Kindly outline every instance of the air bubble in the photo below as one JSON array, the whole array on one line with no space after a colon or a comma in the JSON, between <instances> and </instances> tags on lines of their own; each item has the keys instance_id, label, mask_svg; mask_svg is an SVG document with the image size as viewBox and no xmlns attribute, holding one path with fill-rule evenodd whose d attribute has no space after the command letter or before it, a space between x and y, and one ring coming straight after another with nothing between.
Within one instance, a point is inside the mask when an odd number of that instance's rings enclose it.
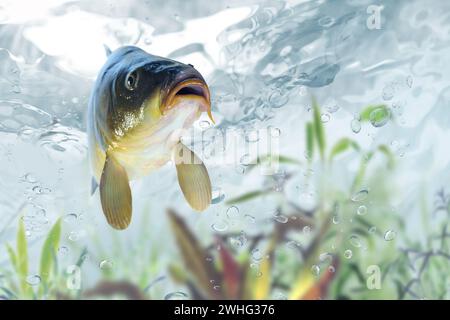
<instances>
[{"instance_id":1,"label":"air bubble","mask_svg":"<svg viewBox=\"0 0 450 320\"><path fill-rule=\"evenodd\" d=\"M247 214L244 216L246 220L247 221L252 224L254 224L256 222L256 218L253 216L249 214Z\"/></svg>"},{"instance_id":2,"label":"air bubble","mask_svg":"<svg viewBox=\"0 0 450 320\"><path fill-rule=\"evenodd\" d=\"M235 171L239 174L244 174L245 172L245 167L241 165L235 167Z\"/></svg>"},{"instance_id":3,"label":"air bubble","mask_svg":"<svg viewBox=\"0 0 450 320\"><path fill-rule=\"evenodd\" d=\"M273 137L279 137L281 134L281 130L279 128L275 128L271 127L270 130L270 135Z\"/></svg>"},{"instance_id":4,"label":"air bubble","mask_svg":"<svg viewBox=\"0 0 450 320\"><path fill-rule=\"evenodd\" d=\"M357 134L358 133L361 131L361 124L360 120L356 119L353 119L351 122L351 128L353 132Z\"/></svg>"},{"instance_id":5,"label":"air bubble","mask_svg":"<svg viewBox=\"0 0 450 320\"><path fill-rule=\"evenodd\" d=\"M235 237L230 238L230 243L234 246L238 248L242 247L247 243L247 239L244 232L242 231L240 235Z\"/></svg>"},{"instance_id":6,"label":"air bubble","mask_svg":"<svg viewBox=\"0 0 450 320\"><path fill-rule=\"evenodd\" d=\"M367 207L363 205L362 205L358 207L357 212L358 215L362 216L366 215L367 211Z\"/></svg>"},{"instance_id":7,"label":"air bubble","mask_svg":"<svg viewBox=\"0 0 450 320\"><path fill-rule=\"evenodd\" d=\"M223 221L220 221L213 223L211 226L212 229L217 232L223 232L227 230L228 229L228 225L227 222Z\"/></svg>"},{"instance_id":8,"label":"air bubble","mask_svg":"<svg viewBox=\"0 0 450 320\"><path fill-rule=\"evenodd\" d=\"M249 154L244 154L240 159L240 164L243 166L247 166L251 164L251 159Z\"/></svg>"},{"instance_id":9,"label":"air bubble","mask_svg":"<svg viewBox=\"0 0 450 320\"><path fill-rule=\"evenodd\" d=\"M332 219L333 224L339 224L340 220L339 221L339 216L338 215L334 215Z\"/></svg>"},{"instance_id":10,"label":"air bubble","mask_svg":"<svg viewBox=\"0 0 450 320\"><path fill-rule=\"evenodd\" d=\"M203 122L202 120L199 124L199 127L202 129L207 129L211 127L211 123L209 121L205 120Z\"/></svg>"},{"instance_id":11,"label":"air bubble","mask_svg":"<svg viewBox=\"0 0 450 320\"><path fill-rule=\"evenodd\" d=\"M35 286L39 285L41 281L41 277L38 275L31 275L26 278L26 282L31 286Z\"/></svg>"},{"instance_id":12,"label":"air bubble","mask_svg":"<svg viewBox=\"0 0 450 320\"><path fill-rule=\"evenodd\" d=\"M51 193L51 189L43 187L37 186L36 186L32 188L32 191L36 194L40 194L40 195L44 194L48 194Z\"/></svg>"},{"instance_id":13,"label":"air bubble","mask_svg":"<svg viewBox=\"0 0 450 320\"><path fill-rule=\"evenodd\" d=\"M388 230L388 232L387 230L384 236L384 238L386 241L390 241L394 240L396 236L396 232L392 230Z\"/></svg>"},{"instance_id":14,"label":"air bubble","mask_svg":"<svg viewBox=\"0 0 450 320\"><path fill-rule=\"evenodd\" d=\"M259 141L259 132L257 131L251 131L247 133L246 133L245 137L245 141L251 143L253 143Z\"/></svg>"},{"instance_id":15,"label":"air bubble","mask_svg":"<svg viewBox=\"0 0 450 320\"><path fill-rule=\"evenodd\" d=\"M28 182L29 183L36 183L37 181L36 177L31 173L28 173L23 176L24 181Z\"/></svg>"},{"instance_id":16,"label":"air bubble","mask_svg":"<svg viewBox=\"0 0 450 320\"><path fill-rule=\"evenodd\" d=\"M351 235L349 239L350 244L353 246L358 248L361 247L361 242L358 236L356 235Z\"/></svg>"},{"instance_id":17,"label":"air bubble","mask_svg":"<svg viewBox=\"0 0 450 320\"><path fill-rule=\"evenodd\" d=\"M303 228L303 232L306 236L307 235L311 233L311 227L309 226L304 226Z\"/></svg>"},{"instance_id":18,"label":"air bubble","mask_svg":"<svg viewBox=\"0 0 450 320\"><path fill-rule=\"evenodd\" d=\"M65 221L63 222L71 223L75 222L78 218L77 214L73 213L72 213L65 215L63 219Z\"/></svg>"},{"instance_id":19,"label":"air bubble","mask_svg":"<svg viewBox=\"0 0 450 320\"><path fill-rule=\"evenodd\" d=\"M262 260L263 256L261 252L258 248L256 248L252 250L251 255L251 256L254 261L258 261Z\"/></svg>"},{"instance_id":20,"label":"air bubble","mask_svg":"<svg viewBox=\"0 0 450 320\"><path fill-rule=\"evenodd\" d=\"M331 17L327 16L323 16L325 17L320 18L318 22L319 25L325 28L331 27L335 22L335 19Z\"/></svg>"},{"instance_id":21,"label":"air bubble","mask_svg":"<svg viewBox=\"0 0 450 320\"><path fill-rule=\"evenodd\" d=\"M330 114L326 113L322 113L320 118L322 123L326 123L330 121L331 117Z\"/></svg>"},{"instance_id":22,"label":"air bubble","mask_svg":"<svg viewBox=\"0 0 450 320\"><path fill-rule=\"evenodd\" d=\"M291 249L297 249L301 247L301 244L296 241L292 240L291 240L286 243L286 246Z\"/></svg>"},{"instance_id":23,"label":"air bubble","mask_svg":"<svg viewBox=\"0 0 450 320\"><path fill-rule=\"evenodd\" d=\"M77 232L73 231L71 233L70 231L68 238L70 241L74 241L74 242L79 240L79 234Z\"/></svg>"},{"instance_id":24,"label":"air bubble","mask_svg":"<svg viewBox=\"0 0 450 320\"><path fill-rule=\"evenodd\" d=\"M384 106L381 107L376 108L370 113L369 118L369 119L371 123L374 127L381 127L385 125L388 121L390 117L390 113L389 109Z\"/></svg>"},{"instance_id":25,"label":"air bubble","mask_svg":"<svg viewBox=\"0 0 450 320\"><path fill-rule=\"evenodd\" d=\"M176 291L178 292L172 292L164 296L164 300L187 300L188 296L189 295L185 293L180 291Z\"/></svg>"},{"instance_id":26,"label":"air bubble","mask_svg":"<svg viewBox=\"0 0 450 320\"><path fill-rule=\"evenodd\" d=\"M12 90L12 92L18 94L22 92L20 91L22 91L20 86L18 85L13 85Z\"/></svg>"},{"instance_id":27,"label":"air bubble","mask_svg":"<svg viewBox=\"0 0 450 320\"><path fill-rule=\"evenodd\" d=\"M67 255L69 251L68 247L64 246L62 246L58 248L58 253L63 256Z\"/></svg>"},{"instance_id":28,"label":"air bubble","mask_svg":"<svg viewBox=\"0 0 450 320\"><path fill-rule=\"evenodd\" d=\"M99 266L101 270L111 270L113 267L113 262L108 260L104 260L100 262Z\"/></svg>"},{"instance_id":29,"label":"air bubble","mask_svg":"<svg viewBox=\"0 0 450 320\"><path fill-rule=\"evenodd\" d=\"M285 216L278 213L277 212L274 216L274 220L280 223L284 223L283 224L288 222L288 217Z\"/></svg>"},{"instance_id":30,"label":"air bubble","mask_svg":"<svg viewBox=\"0 0 450 320\"><path fill-rule=\"evenodd\" d=\"M211 203L214 204L220 203L220 202L224 200L225 196L225 194L223 193L221 188L213 188L212 192L212 196Z\"/></svg>"},{"instance_id":31,"label":"air bubble","mask_svg":"<svg viewBox=\"0 0 450 320\"><path fill-rule=\"evenodd\" d=\"M411 88L413 84L413 78L412 76L408 76L406 79L406 83L409 88Z\"/></svg>"},{"instance_id":32,"label":"air bubble","mask_svg":"<svg viewBox=\"0 0 450 320\"><path fill-rule=\"evenodd\" d=\"M226 214L227 218L231 219L235 219L238 218L239 214L239 210L238 207L234 206L232 206L227 209Z\"/></svg>"},{"instance_id":33,"label":"air bubble","mask_svg":"<svg viewBox=\"0 0 450 320\"><path fill-rule=\"evenodd\" d=\"M351 199L354 202L361 202L367 199L369 192L367 189L363 189L359 191L352 196Z\"/></svg>"},{"instance_id":34,"label":"air bubble","mask_svg":"<svg viewBox=\"0 0 450 320\"><path fill-rule=\"evenodd\" d=\"M311 267L311 271L314 276L318 276L320 273L320 267L318 265L314 265Z\"/></svg>"},{"instance_id":35,"label":"air bubble","mask_svg":"<svg viewBox=\"0 0 450 320\"><path fill-rule=\"evenodd\" d=\"M349 250L345 250L344 255L345 258L347 259L351 259L353 254L351 250L347 249Z\"/></svg>"},{"instance_id":36,"label":"air bubble","mask_svg":"<svg viewBox=\"0 0 450 320\"><path fill-rule=\"evenodd\" d=\"M392 99L394 96L395 89L394 89L393 85L388 85L383 88L382 96L383 100L387 101Z\"/></svg>"}]
</instances>

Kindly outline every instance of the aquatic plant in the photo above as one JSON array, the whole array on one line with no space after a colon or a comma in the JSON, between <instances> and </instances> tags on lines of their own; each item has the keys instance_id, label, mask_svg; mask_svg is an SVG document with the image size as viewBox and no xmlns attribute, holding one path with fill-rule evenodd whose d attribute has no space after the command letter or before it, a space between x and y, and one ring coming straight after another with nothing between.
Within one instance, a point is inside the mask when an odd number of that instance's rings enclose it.
<instances>
[{"instance_id":1,"label":"aquatic plant","mask_svg":"<svg viewBox=\"0 0 450 320\"><path fill-rule=\"evenodd\" d=\"M38 299L45 298L54 287L56 282L54 280L58 277L57 260L56 255L58 248L61 235L61 219L57 220L49 232L45 240L41 250L39 269L39 274L33 275L29 275L29 263L27 237L24 225L23 219L19 219L19 223L16 238L16 247L15 251L11 245L6 244L6 249L8 253L11 265L15 272L15 281L12 277L8 277L9 286L0 288L4 291L7 299L15 298L30 299Z\"/></svg>"},{"instance_id":2,"label":"aquatic plant","mask_svg":"<svg viewBox=\"0 0 450 320\"><path fill-rule=\"evenodd\" d=\"M378 209L380 215L385 214L383 223L379 223L375 214L366 215L370 187L362 187L363 183L370 185L366 176L366 169L372 159L379 154L386 156L388 171L394 166L394 159L388 147L384 145L376 146L375 150L365 151L351 138L345 137L338 140L331 148L327 148L326 132L321 119L321 110L313 98L312 107L312 120L306 124L307 165L302 164L300 160L280 155L278 160L285 170L279 175L271 176L263 188L252 190L228 200L227 204L233 206L271 196L278 196L278 208L268 222L271 227L267 231L249 236L244 233L217 233L215 243L206 248L200 247L199 242L180 217L174 211L169 211L172 228L186 268L190 271L192 277L183 275L179 267L171 265L171 273L174 279L186 285L194 298L259 299L281 297L292 299L314 299L360 297L365 295L366 277L362 270L367 263L356 258L360 255L367 254L370 261L380 249L375 240L380 239L384 242L383 228L385 224L395 225L391 215ZM316 187L321 193L314 208L304 209L301 201L286 197L285 185L307 166L307 174L305 178L310 184L310 169L317 154L322 177L331 174L334 159L346 152L356 152L362 159L348 190L333 189L331 179L322 179ZM274 160L269 155L260 157L247 167L246 174L250 174L257 166ZM361 121L371 121L368 115L385 106L369 106L361 111ZM378 195L374 186L370 198L382 206L389 198ZM360 294L346 293L346 285L359 286ZM395 247L390 246L384 254L385 264L391 258ZM245 249L237 250L232 244L237 242ZM389 288L384 291L387 297L394 292ZM381 116L377 116L377 121L386 121Z\"/></svg>"},{"instance_id":3,"label":"aquatic plant","mask_svg":"<svg viewBox=\"0 0 450 320\"><path fill-rule=\"evenodd\" d=\"M413 241L407 242L399 252L394 241L396 234L404 234L404 224L391 210L385 184L380 183L395 165L394 157L386 145L375 145L372 150L365 150L349 137L340 137L331 147L327 146L327 134L321 118L321 111L317 103L313 100L310 119L305 126L306 161L282 155L278 157L280 172L267 178L261 188L254 189L227 200L226 205L235 207L276 195L278 207L271 217L259 220L263 227L261 231L252 234L243 232L217 232L210 244L203 244L180 215L169 209L168 214L172 232L182 258L182 263L169 262L168 270L175 288L186 288L188 295L181 289L173 292L161 291L150 292L157 282L168 281L163 275L152 279L163 267L158 258L158 251L156 246L150 256L142 256L145 247L137 248L140 262L130 269L130 250L120 245L115 246L114 268L100 267L102 277L94 286L76 291L68 290L66 285L67 275L64 269L58 267L57 251L61 234L61 218L57 221L49 232L42 246L38 274L30 275L27 238L23 220L19 219L16 237L16 246L6 245L11 268L4 273L1 289L4 299L86 299L107 298L148 299L152 298L247 299L301 299L418 298L436 293L445 297L445 287L435 287L436 281L424 281L440 275L444 278L448 260L448 236L445 222L439 235L430 235L426 245ZM300 175L320 193L314 207L305 208L301 198L288 197L287 185ZM349 183L343 186L333 184L334 163L347 154L359 157L360 163ZM376 264L382 271L381 290L368 290L366 268ZM95 255L94 248L73 247L80 252L75 266L81 267ZM443 191L438 193L435 212L448 212L448 194ZM259 158L246 168L245 174L250 175L260 166L273 160L267 155ZM384 106L369 106L361 111L359 122L370 122L370 114ZM383 170L366 170L375 158ZM313 180L313 168L319 172L321 179ZM146 230L142 228L142 241L144 245ZM104 249L100 249L96 256L106 255ZM406 270L408 265L417 265L419 261L423 264ZM376 121L386 121L377 116ZM441 247L434 247L437 241Z\"/></svg>"}]
</instances>

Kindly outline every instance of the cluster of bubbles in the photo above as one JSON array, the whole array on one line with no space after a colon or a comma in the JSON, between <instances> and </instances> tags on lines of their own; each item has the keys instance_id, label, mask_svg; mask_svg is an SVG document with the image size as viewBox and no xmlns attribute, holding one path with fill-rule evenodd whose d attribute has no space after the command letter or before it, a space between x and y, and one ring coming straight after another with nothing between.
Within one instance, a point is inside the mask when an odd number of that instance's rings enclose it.
<instances>
[{"instance_id":1,"label":"cluster of bubbles","mask_svg":"<svg viewBox=\"0 0 450 320\"><path fill-rule=\"evenodd\" d=\"M347 239L347 243L343 243L343 258L350 260L354 256L355 250L366 250L367 248L364 237L353 232ZM367 215L368 213L367 203L369 198L369 189L363 188L354 193L349 197L351 206L356 205L355 213L357 217L362 217ZM394 240L396 236L396 231L389 229L379 236L387 242L390 242ZM332 224L337 225L341 223L341 219L339 215L339 207L337 203L334 208L332 219ZM377 235L377 228L374 226L369 226L368 231L369 235ZM312 272L317 275L320 273L320 266L316 265L313 265ZM353 224L353 216L348 221ZM333 243L332 247L334 250L336 246ZM342 228L340 232L344 232ZM347 245L346 244L350 245L350 249Z\"/></svg>"},{"instance_id":2,"label":"cluster of bubbles","mask_svg":"<svg viewBox=\"0 0 450 320\"><path fill-rule=\"evenodd\" d=\"M264 259L270 259L270 255L264 254L262 250L258 248L254 248L251 252L250 254L251 260L250 267L255 273L256 277L260 277L264 274L263 273L260 268L262 263Z\"/></svg>"},{"instance_id":3,"label":"cluster of bubbles","mask_svg":"<svg viewBox=\"0 0 450 320\"><path fill-rule=\"evenodd\" d=\"M19 182L24 184L24 196L27 200L26 205L22 211L23 215L21 218L24 223L26 234L29 237L35 235L37 236L42 234L49 228L50 224L49 218L47 216L46 208L41 204L40 197L51 194L52 189L44 186L42 184L33 173L29 172L19 178Z\"/></svg>"},{"instance_id":4,"label":"cluster of bubbles","mask_svg":"<svg viewBox=\"0 0 450 320\"><path fill-rule=\"evenodd\" d=\"M403 115L403 103L399 100L394 99L396 93L400 92L405 89L410 89L413 85L413 78L410 74L404 81L393 81L388 83L383 87L381 96L386 104L373 108L370 112L369 117L369 121L373 127L378 128L385 126L394 116L398 118L398 122L400 125L404 121L400 119ZM356 134L360 132L362 127L361 120L361 113L356 113L350 123L351 130Z\"/></svg>"},{"instance_id":5,"label":"cluster of bubbles","mask_svg":"<svg viewBox=\"0 0 450 320\"><path fill-rule=\"evenodd\" d=\"M282 2L270 2L261 4L251 16L228 28L219 35L218 40L223 47L223 60L226 68L222 70L216 70L212 76L212 86L214 94L214 101L220 111L235 105L240 112L225 117L225 124L271 120L277 109L285 106L294 98L305 95L305 89L309 87L317 88L325 86L331 83L340 69L337 59L332 52L320 53L313 59L305 59L301 50L312 42L314 37L304 36L315 34L324 30L328 31L340 22L335 21L332 17L326 16L319 20L327 23L319 23L315 20L305 19L305 14L313 12L316 8L308 4L303 4L292 6L287 6ZM330 115L325 113L322 118L323 123L329 121ZM292 21L302 21L298 24L292 24ZM278 30L285 30L281 34Z\"/></svg>"},{"instance_id":6,"label":"cluster of bubbles","mask_svg":"<svg viewBox=\"0 0 450 320\"><path fill-rule=\"evenodd\" d=\"M230 227L240 225L243 221L243 223L247 225L251 225L255 223L256 219L252 214L246 214L242 215L239 208L234 205L227 207L225 211L217 214L217 218L211 225L212 231L219 233L223 233L230 229ZM237 237L237 243L244 243L247 241L242 241L242 237L246 235L242 232L240 236Z\"/></svg>"}]
</instances>

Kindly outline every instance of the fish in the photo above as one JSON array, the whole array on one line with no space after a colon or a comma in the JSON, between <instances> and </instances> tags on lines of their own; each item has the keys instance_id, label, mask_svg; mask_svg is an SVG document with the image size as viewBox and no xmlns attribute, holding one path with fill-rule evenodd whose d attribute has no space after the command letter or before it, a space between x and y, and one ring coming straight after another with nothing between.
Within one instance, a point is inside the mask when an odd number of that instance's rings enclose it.
<instances>
[{"instance_id":1,"label":"fish","mask_svg":"<svg viewBox=\"0 0 450 320\"><path fill-rule=\"evenodd\" d=\"M135 46L125 46L108 53L107 59L97 76L89 100L87 118L88 154L92 176L91 194L95 193L98 187L102 209L107 221L112 228L122 230L129 226L132 216L132 194L129 182L143 177L172 161L175 165L180 189L191 208L200 212L208 208L211 202L211 181L205 165L197 155L181 142L182 132L192 126L205 111L214 124L211 108L210 90L202 75L191 65L151 54Z\"/></svg>"}]
</instances>

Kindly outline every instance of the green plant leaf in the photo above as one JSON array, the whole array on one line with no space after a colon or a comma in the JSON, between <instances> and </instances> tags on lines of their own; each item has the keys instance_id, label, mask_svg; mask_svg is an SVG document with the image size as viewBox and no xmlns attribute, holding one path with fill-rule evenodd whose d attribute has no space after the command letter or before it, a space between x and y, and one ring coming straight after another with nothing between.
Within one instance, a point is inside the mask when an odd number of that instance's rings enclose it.
<instances>
[{"instance_id":1,"label":"green plant leaf","mask_svg":"<svg viewBox=\"0 0 450 320\"><path fill-rule=\"evenodd\" d=\"M235 204L245 202L261 196L266 194L270 193L270 190L258 190L254 191L248 192L240 196L232 198L227 201L226 200L226 204Z\"/></svg>"},{"instance_id":2,"label":"green plant leaf","mask_svg":"<svg viewBox=\"0 0 450 320\"><path fill-rule=\"evenodd\" d=\"M371 121L371 114L372 116L372 121L379 121L384 120L381 118L387 115L385 114L390 114L387 106L383 104L379 104L381 105L370 105L364 108L360 113L360 121L362 122L366 122ZM380 113L376 112L376 114L373 112L380 109ZM381 112L382 111L387 111L385 112Z\"/></svg>"},{"instance_id":3,"label":"green plant leaf","mask_svg":"<svg viewBox=\"0 0 450 320\"><path fill-rule=\"evenodd\" d=\"M308 122L306 125L306 147L307 157L309 162L311 161L314 155L314 126L312 122Z\"/></svg>"},{"instance_id":4,"label":"green plant leaf","mask_svg":"<svg viewBox=\"0 0 450 320\"><path fill-rule=\"evenodd\" d=\"M253 290L253 295L254 299L259 300L268 299L270 291L271 285L271 259L264 259L260 264L258 273L255 278Z\"/></svg>"},{"instance_id":5,"label":"green plant leaf","mask_svg":"<svg viewBox=\"0 0 450 320\"><path fill-rule=\"evenodd\" d=\"M352 148L357 151L361 150L360 149L359 145L353 140L348 138L342 138L334 145L330 153L330 161L337 155L346 151L351 148Z\"/></svg>"},{"instance_id":6,"label":"green plant leaf","mask_svg":"<svg viewBox=\"0 0 450 320\"><path fill-rule=\"evenodd\" d=\"M265 155L263 155L257 158L256 157L256 161L252 161L251 164L248 165L246 170L245 171L246 174L259 165L263 164L268 162L269 164L271 161L271 157L273 157L269 154ZM278 163L283 164L301 165L302 164L299 160L286 156L282 155L278 155Z\"/></svg>"},{"instance_id":7,"label":"green plant leaf","mask_svg":"<svg viewBox=\"0 0 450 320\"><path fill-rule=\"evenodd\" d=\"M61 233L61 219L58 219L49 232L42 248L40 262L40 275L42 283L45 285L47 282L53 266L54 260L59 244Z\"/></svg>"},{"instance_id":8,"label":"green plant leaf","mask_svg":"<svg viewBox=\"0 0 450 320\"><path fill-rule=\"evenodd\" d=\"M321 122L321 117L320 108L315 98L312 99L313 112L315 135L321 158L322 159L324 159L324 155L326 146L325 135L322 120Z\"/></svg>"},{"instance_id":9,"label":"green plant leaf","mask_svg":"<svg viewBox=\"0 0 450 320\"><path fill-rule=\"evenodd\" d=\"M30 289L26 281L28 274L28 259L27 246L27 242L24 224L22 219L19 219L19 225L17 233L16 244L17 270L18 276L20 280L20 284L22 291L24 295L28 296L29 291Z\"/></svg>"},{"instance_id":10,"label":"green plant leaf","mask_svg":"<svg viewBox=\"0 0 450 320\"><path fill-rule=\"evenodd\" d=\"M289 164L300 165L303 164L298 160L287 156L279 155L278 159L279 163L285 164Z\"/></svg>"},{"instance_id":11,"label":"green plant leaf","mask_svg":"<svg viewBox=\"0 0 450 320\"><path fill-rule=\"evenodd\" d=\"M9 289L5 287L0 287L0 291L1 290L7 295L8 299L18 299L17 295L12 291Z\"/></svg>"},{"instance_id":12,"label":"green plant leaf","mask_svg":"<svg viewBox=\"0 0 450 320\"><path fill-rule=\"evenodd\" d=\"M378 150L385 155L388 161L388 168L392 169L394 167L395 163L395 157L388 146L384 145L380 145L379 147L378 145Z\"/></svg>"},{"instance_id":13,"label":"green plant leaf","mask_svg":"<svg viewBox=\"0 0 450 320\"><path fill-rule=\"evenodd\" d=\"M6 247L10 261L15 271L17 272L17 258L13 248L8 244L6 244Z\"/></svg>"},{"instance_id":14,"label":"green plant leaf","mask_svg":"<svg viewBox=\"0 0 450 320\"><path fill-rule=\"evenodd\" d=\"M298 275L296 280L293 282L292 287L289 294L289 299L292 300L297 300L302 299L303 296L313 287L316 280L313 275L310 269L305 267L306 268L302 268Z\"/></svg>"},{"instance_id":15,"label":"green plant leaf","mask_svg":"<svg viewBox=\"0 0 450 320\"><path fill-rule=\"evenodd\" d=\"M352 191L356 190L362 183L364 179L366 171L367 166L373 156L373 152L369 152L361 159L359 168L352 185Z\"/></svg>"},{"instance_id":16,"label":"green plant leaf","mask_svg":"<svg viewBox=\"0 0 450 320\"><path fill-rule=\"evenodd\" d=\"M361 161L360 164L357 174L355 177L352 187L352 190L354 190L361 185L365 175L367 166L372 159L374 155L374 151L371 151L366 154ZM393 168L395 164L395 158L388 146L384 145L381 145L377 147L376 151L383 153L387 158L388 162L388 168Z\"/></svg>"},{"instance_id":17,"label":"green plant leaf","mask_svg":"<svg viewBox=\"0 0 450 320\"><path fill-rule=\"evenodd\" d=\"M81 268L86 259L86 255L88 254L88 251L87 247L84 247L82 250L80 255L77 260L76 265L77 266Z\"/></svg>"},{"instance_id":18,"label":"green plant leaf","mask_svg":"<svg viewBox=\"0 0 450 320\"><path fill-rule=\"evenodd\" d=\"M172 278L175 282L183 284L187 282L188 281L188 277L187 279L184 269L176 265L172 264L171 263L168 267L169 274L170 274Z\"/></svg>"},{"instance_id":19,"label":"green plant leaf","mask_svg":"<svg viewBox=\"0 0 450 320\"><path fill-rule=\"evenodd\" d=\"M264 259L260 264L258 268L253 268L250 263L248 259L244 262L242 281L243 286L242 291L242 299L247 300L257 300L268 299L269 297L271 286L271 271L272 259Z\"/></svg>"}]
</instances>

